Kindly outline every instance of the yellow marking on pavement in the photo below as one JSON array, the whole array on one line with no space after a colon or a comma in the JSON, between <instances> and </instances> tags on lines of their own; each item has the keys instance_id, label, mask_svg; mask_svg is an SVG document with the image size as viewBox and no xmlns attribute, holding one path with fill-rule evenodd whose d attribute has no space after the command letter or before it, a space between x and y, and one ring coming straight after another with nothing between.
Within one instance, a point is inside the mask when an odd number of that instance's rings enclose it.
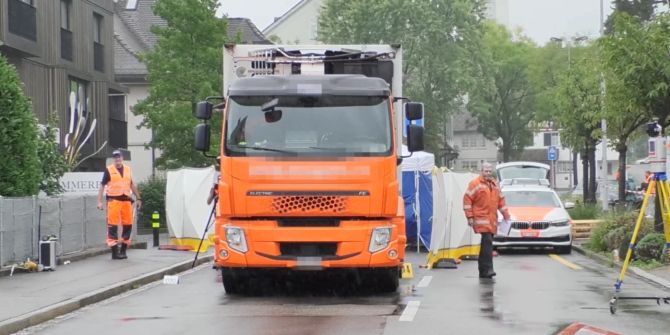
<instances>
[{"instance_id":1,"label":"yellow marking on pavement","mask_svg":"<svg viewBox=\"0 0 670 335\"><path fill-rule=\"evenodd\" d=\"M563 258L555 254L549 254L549 257L570 268L574 270L580 270L583 268L582 267L576 264L566 260Z\"/></svg>"}]
</instances>

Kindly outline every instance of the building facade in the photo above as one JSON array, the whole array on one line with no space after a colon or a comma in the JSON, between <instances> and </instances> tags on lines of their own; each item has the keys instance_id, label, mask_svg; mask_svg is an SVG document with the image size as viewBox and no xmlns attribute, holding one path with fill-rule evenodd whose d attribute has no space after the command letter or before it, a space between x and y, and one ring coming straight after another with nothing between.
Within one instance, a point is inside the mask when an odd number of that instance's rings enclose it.
<instances>
[{"instance_id":1,"label":"building facade","mask_svg":"<svg viewBox=\"0 0 670 335\"><path fill-rule=\"evenodd\" d=\"M318 19L321 9L324 4L325 0L300 0L285 13L279 17L276 17L274 21L268 27L264 28L262 32L264 36L278 44L303 44L307 45L322 44L317 40L318 28Z\"/></svg>"},{"instance_id":2,"label":"building facade","mask_svg":"<svg viewBox=\"0 0 670 335\"><path fill-rule=\"evenodd\" d=\"M126 121L123 108L125 89L114 81L113 44L113 9L111 0L1 0L0 5L0 51L17 69L24 86L25 93L32 101L33 110L40 123L46 123L48 115L55 112L59 118L59 140L63 149L71 118L69 92L74 92L78 101L84 102L82 113L89 125L95 118L97 125L90 139L81 149L81 157L92 156L79 166L78 171L101 171L112 149L127 148Z\"/></svg>"}]
</instances>

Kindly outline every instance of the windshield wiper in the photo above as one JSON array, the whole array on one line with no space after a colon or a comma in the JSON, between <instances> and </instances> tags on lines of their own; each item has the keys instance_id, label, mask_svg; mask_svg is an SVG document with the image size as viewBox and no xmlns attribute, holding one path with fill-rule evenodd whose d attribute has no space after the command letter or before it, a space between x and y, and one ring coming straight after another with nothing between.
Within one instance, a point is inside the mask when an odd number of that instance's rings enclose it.
<instances>
[{"instance_id":1,"label":"windshield wiper","mask_svg":"<svg viewBox=\"0 0 670 335\"><path fill-rule=\"evenodd\" d=\"M287 150L282 149L272 148L257 146L236 145L229 145L231 146L243 149L248 149L262 151L267 151L283 153L292 154L297 156L298 152Z\"/></svg>"}]
</instances>

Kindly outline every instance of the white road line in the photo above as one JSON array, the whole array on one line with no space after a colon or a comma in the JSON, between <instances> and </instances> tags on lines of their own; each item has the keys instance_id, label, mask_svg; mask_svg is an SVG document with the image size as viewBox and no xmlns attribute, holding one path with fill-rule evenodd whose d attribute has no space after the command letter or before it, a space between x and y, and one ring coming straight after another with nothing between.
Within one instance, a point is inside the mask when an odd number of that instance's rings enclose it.
<instances>
[{"instance_id":1,"label":"white road line","mask_svg":"<svg viewBox=\"0 0 670 335\"><path fill-rule=\"evenodd\" d=\"M429 286L430 283L433 277L431 276L424 276L421 280L417 285L417 287L425 287Z\"/></svg>"},{"instance_id":2,"label":"white road line","mask_svg":"<svg viewBox=\"0 0 670 335\"><path fill-rule=\"evenodd\" d=\"M421 303L420 301L409 301L399 319L399 321L404 322L412 322L418 310Z\"/></svg>"}]
</instances>

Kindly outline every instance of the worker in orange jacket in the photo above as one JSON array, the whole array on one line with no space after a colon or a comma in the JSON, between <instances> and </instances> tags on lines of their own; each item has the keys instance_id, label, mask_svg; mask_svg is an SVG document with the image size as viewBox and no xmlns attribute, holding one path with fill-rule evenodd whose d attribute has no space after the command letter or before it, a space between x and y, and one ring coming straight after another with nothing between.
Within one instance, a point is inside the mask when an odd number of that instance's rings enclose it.
<instances>
[{"instance_id":1,"label":"worker in orange jacket","mask_svg":"<svg viewBox=\"0 0 670 335\"><path fill-rule=\"evenodd\" d=\"M510 216L506 207L504 198L495 179L492 175L493 168L491 164L486 162L482 164L481 174L470 182L463 198L463 206L468 223L468 225L474 229L475 233L481 234L481 246L478 261L480 278L491 278L496 275L493 269L493 261L492 257L493 249L493 237L497 232L497 211L500 210L505 220L509 220Z\"/></svg>"},{"instance_id":2,"label":"worker in orange jacket","mask_svg":"<svg viewBox=\"0 0 670 335\"><path fill-rule=\"evenodd\" d=\"M133 181L130 167L123 163L123 156L120 150L115 150L112 155L113 157L113 164L108 166L103 175L103 177L98 195L98 203L97 208L103 210L102 195L106 192L107 208L107 244L110 248L112 253L112 259L127 259L126 248L130 245L133 219L133 215L132 211L133 201L137 204L137 210L141 205L141 201L140 194ZM123 227L120 240L118 234L119 226ZM135 199L131 198L134 194Z\"/></svg>"}]
</instances>

